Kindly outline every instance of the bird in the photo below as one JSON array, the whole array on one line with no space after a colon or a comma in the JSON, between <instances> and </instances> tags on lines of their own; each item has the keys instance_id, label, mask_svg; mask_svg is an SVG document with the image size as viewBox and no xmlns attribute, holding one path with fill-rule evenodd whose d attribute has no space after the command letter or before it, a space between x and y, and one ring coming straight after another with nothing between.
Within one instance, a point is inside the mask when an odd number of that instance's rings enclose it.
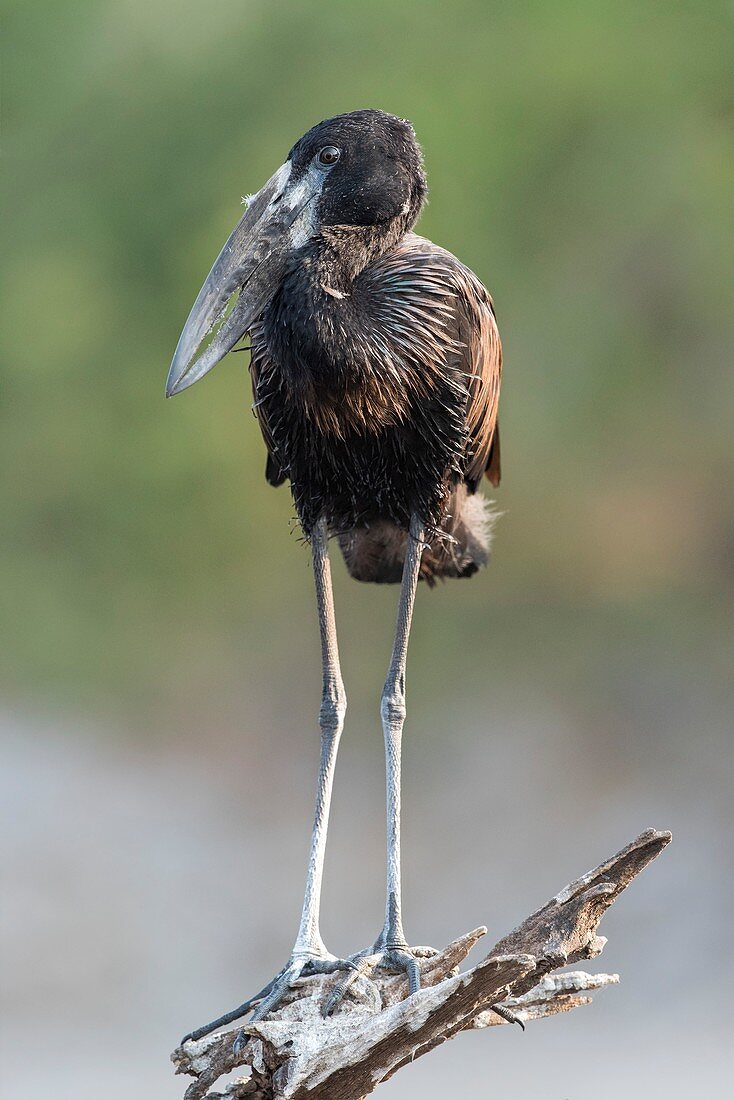
<instances>
[{"instance_id":1,"label":"bird","mask_svg":"<svg viewBox=\"0 0 734 1100\"><path fill-rule=\"evenodd\" d=\"M248 1014L258 1021L277 1008L297 978L314 973L341 972L322 1010L333 1013L353 983L383 968L407 974L410 995L420 987L420 949L411 949L404 933L401 897L400 788L407 649L418 583L470 577L488 562L493 512L480 487L485 480L498 487L501 473L498 413L503 353L492 298L476 275L448 251L413 232L428 197L423 153L411 123L376 108L339 114L312 127L293 145L284 163L246 204L246 210L222 249L192 307L175 350L165 389L169 397L197 383L248 334L254 410L266 448L265 478L273 487L289 482L297 517L312 555L323 670L317 795L302 914L292 953L283 968L258 994L181 1040L197 1039ZM400 586L395 635L380 707L386 759L387 859L385 917L375 944L343 960L327 951L319 927L321 885L335 763L346 712L346 695L340 668L329 552L330 541L337 543L352 579Z\"/></svg>"}]
</instances>

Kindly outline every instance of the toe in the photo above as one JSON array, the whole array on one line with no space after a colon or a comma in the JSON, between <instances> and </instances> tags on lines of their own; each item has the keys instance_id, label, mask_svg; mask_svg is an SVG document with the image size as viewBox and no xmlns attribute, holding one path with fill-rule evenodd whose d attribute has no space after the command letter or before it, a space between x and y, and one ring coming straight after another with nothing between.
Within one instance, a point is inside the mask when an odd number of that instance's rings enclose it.
<instances>
[{"instance_id":1,"label":"toe","mask_svg":"<svg viewBox=\"0 0 734 1100\"><path fill-rule=\"evenodd\" d=\"M303 973L308 975L312 974L331 973L346 970L352 965L348 960L340 959L334 958L313 959L309 960Z\"/></svg>"},{"instance_id":2,"label":"toe","mask_svg":"<svg viewBox=\"0 0 734 1100\"><path fill-rule=\"evenodd\" d=\"M419 964L413 954L407 951L393 949L389 954L388 958L390 963L405 971L408 978L409 990L409 995L413 994L419 990L421 982L421 973Z\"/></svg>"},{"instance_id":3,"label":"toe","mask_svg":"<svg viewBox=\"0 0 734 1100\"><path fill-rule=\"evenodd\" d=\"M379 961L379 955L369 954L362 954L344 961L347 973L337 982L322 1009L322 1014L325 1018L331 1015L342 1001L352 986L361 978L367 981L373 995L372 1000L379 1005L380 1001L379 992L373 982L369 981L369 976L375 969Z\"/></svg>"},{"instance_id":4,"label":"toe","mask_svg":"<svg viewBox=\"0 0 734 1100\"><path fill-rule=\"evenodd\" d=\"M308 959L299 959L291 961L281 973L273 985L270 992L260 1004L252 1016L252 1022L256 1022L261 1020L276 1008L295 980L301 975L307 964Z\"/></svg>"}]
</instances>

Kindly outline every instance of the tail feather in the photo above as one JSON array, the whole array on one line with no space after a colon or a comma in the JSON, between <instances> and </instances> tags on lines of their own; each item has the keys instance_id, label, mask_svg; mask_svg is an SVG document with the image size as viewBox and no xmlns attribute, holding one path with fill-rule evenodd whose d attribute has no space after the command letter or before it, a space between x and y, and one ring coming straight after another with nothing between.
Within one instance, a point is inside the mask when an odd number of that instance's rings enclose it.
<instances>
[{"instance_id":1,"label":"tail feather","mask_svg":"<svg viewBox=\"0 0 734 1100\"><path fill-rule=\"evenodd\" d=\"M469 494L464 484L455 489L440 529L431 538L422 556L420 577L432 587L439 579L471 576L489 561L492 529L497 518L489 501L479 494ZM400 583L408 536L405 530L390 522L381 520L368 527L356 528L337 537L350 575L360 581L379 583Z\"/></svg>"}]
</instances>

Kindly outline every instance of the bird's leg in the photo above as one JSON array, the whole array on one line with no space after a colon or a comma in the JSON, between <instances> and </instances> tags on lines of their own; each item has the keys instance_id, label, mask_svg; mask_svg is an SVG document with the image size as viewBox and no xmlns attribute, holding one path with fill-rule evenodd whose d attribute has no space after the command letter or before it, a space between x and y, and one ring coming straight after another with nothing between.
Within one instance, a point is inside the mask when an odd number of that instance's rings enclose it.
<instances>
[{"instance_id":1,"label":"bird's leg","mask_svg":"<svg viewBox=\"0 0 734 1100\"><path fill-rule=\"evenodd\" d=\"M401 901L400 819L401 741L406 712L405 699L405 677L407 650L424 541L424 525L415 514L411 521L402 578L395 634L391 659L381 701L381 713L385 746L387 805L387 892L385 918L383 928L373 948L354 957L355 967L335 987L326 1005L326 1012L332 1012L359 973L366 976L377 966L386 966L405 971L408 977L410 994L420 986L420 969L415 953L409 948L403 931Z\"/></svg>"},{"instance_id":2,"label":"bird's leg","mask_svg":"<svg viewBox=\"0 0 734 1100\"><path fill-rule=\"evenodd\" d=\"M318 611L322 659L323 681L320 713L321 751L315 814L302 915L293 955L303 954L321 956L326 953L319 929L320 898L330 805L337 752L346 714L346 696L340 669L330 565L328 554L328 532L325 521L321 519L312 537L313 564Z\"/></svg>"},{"instance_id":3,"label":"bird's leg","mask_svg":"<svg viewBox=\"0 0 734 1100\"><path fill-rule=\"evenodd\" d=\"M321 937L319 926L320 899L331 797L337 753L346 711L346 696L340 670L328 545L328 528L324 519L317 524L312 536L312 550L321 644L323 680L320 714L321 748L315 813L302 914L298 932L290 960L253 1015L253 1020L261 1019L275 1008L292 982L304 973L337 968L341 961L328 953Z\"/></svg>"},{"instance_id":4,"label":"bird's leg","mask_svg":"<svg viewBox=\"0 0 734 1100\"><path fill-rule=\"evenodd\" d=\"M391 953L405 953L407 946L402 925L400 820L401 798L401 748L403 727L406 715L405 694L406 658L423 545L424 528L417 516L412 516L402 579L393 650L381 701L381 714L385 745L387 812L387 881L386 908L384 926L376 945ZM414 978L419 982L419 971L414 959L409 959L417 974L409 970L412 987Z\"/></svg>"},{"instance_id":5,"label":"bird's leg","mask_svg":"<svg viewBox=\"0 0 734 1100\"><path fill-rule=\"evenodd\" d=\"M320 520L312 534L312 552L322 654L323 684L320 713L321 749L315 814L301 921L291 957L276 977L254 997L223 1016L186 1036L182 1042L199 1038L243 1016L257 1006L252 1020L260 1019L275 1008L294 980L304 974L343 968L348 964L328 953L321 938L319 927L320 898L330 805L337 752L346 710L346 697L340 670L328 546L328 530L325 520Z\"/></svg>"}]
</instances>

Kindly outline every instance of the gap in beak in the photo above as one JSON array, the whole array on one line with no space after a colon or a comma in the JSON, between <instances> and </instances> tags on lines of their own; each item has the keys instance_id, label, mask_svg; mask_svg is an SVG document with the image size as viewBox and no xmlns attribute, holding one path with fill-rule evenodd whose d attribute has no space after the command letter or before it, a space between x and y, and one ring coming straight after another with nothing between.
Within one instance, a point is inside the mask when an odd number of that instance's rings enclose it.
<instances>
[{"instance_id":1,"label":"gap in beak","mask_svg":"<svg viewBox=\"0 0 734 1100\"><path fill-rule=\"evenodd\" d=\"M242 289L238 286L230 295L222 311L212 324L196 351L188 370L178 379L173 388L166 388L166 398L171 398L190 386L193 382L186 382L187 377L197 361L206 355L209 348L216 340L220 331L227 321L230 315L235 307ZM242 337L238 337L238 343Z\"/></svg>"},{"instance_id":2,"label":"gap in beak","mask_svg":"<svg viewBox=\"0 0 734 1100\"><path fill-rule=\"evenodd\" d=\"M221 313L214 321L211 327L196 351L196 358L201 357L216 338L222 326L225 324L235 305L241 292L242 287L237 287L230 295Z\"/></svg>"}]
</instances>

